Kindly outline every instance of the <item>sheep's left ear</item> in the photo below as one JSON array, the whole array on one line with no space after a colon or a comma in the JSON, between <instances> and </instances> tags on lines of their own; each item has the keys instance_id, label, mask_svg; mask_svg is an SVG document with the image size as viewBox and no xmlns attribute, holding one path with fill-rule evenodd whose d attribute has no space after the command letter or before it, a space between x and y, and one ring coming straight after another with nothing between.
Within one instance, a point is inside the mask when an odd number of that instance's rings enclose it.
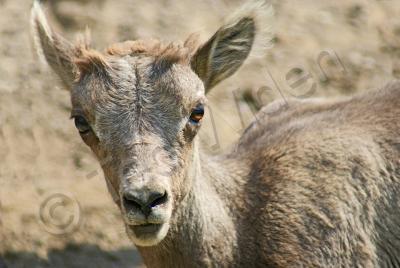
<instances>
[{"instance_id":1,"label":"sheep's left ear","mask_svg":"<svg viewBox=\"0 0 400 268\"><path fill-rule=\"evenodd\" d=\"M255 1L247 4L240 10L204 44L195 53L191 61L191 67L202 80L205 86L206 92L212 88L221 81L233 75L240 67L251 52L258 52L264 48L269 47L272 38L271 27L271 23L273 15L273 10L271 6L263 1Z\"/></svg>"}]
</instances>

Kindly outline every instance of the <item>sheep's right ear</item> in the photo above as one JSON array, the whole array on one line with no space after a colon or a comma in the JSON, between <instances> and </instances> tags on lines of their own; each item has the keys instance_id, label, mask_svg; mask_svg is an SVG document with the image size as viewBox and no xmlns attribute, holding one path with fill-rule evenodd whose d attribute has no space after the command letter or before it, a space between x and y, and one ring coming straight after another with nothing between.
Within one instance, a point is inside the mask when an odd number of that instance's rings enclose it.
<instances>
[{"instance_id":1,"label":"sheep's right ear","mask_svg":"<svg viewBox=\"0 0 400 268\"><path fill-rule=\"evenodd\" d=\"M31 19L32 33L36 49L40 57L46 61L56 74L60 77L64 84L69 89L71 89L75 76L74 73L75 68L73 61L74 52L73 45L59 35L52 31L48 24L43 11L38 1L35 1L31 11Z\"/></svg>"}]
</instances>

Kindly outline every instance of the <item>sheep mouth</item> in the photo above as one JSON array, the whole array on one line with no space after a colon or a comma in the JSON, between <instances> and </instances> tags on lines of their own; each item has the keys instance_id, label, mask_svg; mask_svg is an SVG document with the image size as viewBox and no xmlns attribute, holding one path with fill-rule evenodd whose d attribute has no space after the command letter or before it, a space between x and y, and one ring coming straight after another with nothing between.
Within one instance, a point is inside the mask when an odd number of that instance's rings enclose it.
<instances>
[{"instance_id":1,"label":"sheep mouth","mask_svg":"<svg viewBox=\"0 0 400 268\"><path fill-rule=\"evenodd\" d=\"M159 232L161 229L163 225L164 224L158 224L146 223L148 224L134 225L130 225L129 227L137 237L138 237L155 234Z\"/></svg>"},{"instance_id":2,"label":"sheep mouth","mask_svg":"<svg viewBox=\"0 0 400 268\"><path fill-rule=\"evenodd\" d=\"M127 233L129 237L136 246L145 247L154 246L161 242L165 238L168 233L169 229L169 223L144 223L146 224L132 225L127 225Z\"/></svg>"}]
</instances>

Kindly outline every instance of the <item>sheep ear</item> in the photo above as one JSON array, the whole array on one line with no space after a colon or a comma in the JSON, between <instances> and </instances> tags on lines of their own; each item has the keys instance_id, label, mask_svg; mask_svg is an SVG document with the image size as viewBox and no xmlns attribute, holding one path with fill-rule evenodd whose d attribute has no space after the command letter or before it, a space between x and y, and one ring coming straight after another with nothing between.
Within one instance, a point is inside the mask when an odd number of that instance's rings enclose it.
<instances>
[{"instance_id":1,"label":"sheep ear","mask_svg":"<svg viewBox=\"0 0 400 268\"><path fill-rule=\"evenodd\" d=\"M71 89L75 76L74 73L75 67L73 61L74 52L73 51L73 45L59 35L52 31L47 22L47 20L41 7L37 0L35 1L31 11L31 16L32 36L34 40L36 50L40 57L46 61L54 72L60 77L65 86L69 89Z\"/></svg>"},{"instance_id":2,"label":"sheep ear","mask_svg":"<svg viewBox=\"0 0 400 268\"><path fill-rule=\"evenodd\" d=\"M271 27L271 22L273 15L273 10L271 6L263 1L257 1L246 5L240 10L230 19L203 45L198 49L192 58L191 63L192 68L204 83L206 91L208 91L221 81L233 75L241 66L250 53L255 54L268 47L272 38Z\"/></svg>"}]
</instances>

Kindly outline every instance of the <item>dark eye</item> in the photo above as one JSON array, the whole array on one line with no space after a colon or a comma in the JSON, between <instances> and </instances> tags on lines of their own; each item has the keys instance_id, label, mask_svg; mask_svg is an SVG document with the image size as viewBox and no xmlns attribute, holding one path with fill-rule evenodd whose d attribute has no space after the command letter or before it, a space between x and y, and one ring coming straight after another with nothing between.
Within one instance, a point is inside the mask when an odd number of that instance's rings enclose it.
<instances>
[{"instance_id":1,"label":"dark eye","mask_svg":"<svg viewBox=\"0 0 400 268\"><path fill-rule=\"evenodd\" d=\"M196 124L200 122L204 115L204 107L203 105L199 105L194 109L193 109L191 114L190 117L190 122L191 122Z\"/></svg>"},{"instance_id":2,"label":"dark eye","mask_svg":"<svg viewBox=\"0 0 400 268\"><path fill-rule=\"evenodd\" d=\"M74 119L75 125L78 130L81 133L79 134L84 134L90 131L91 129L91 128L87 121L84 117L80 116L75 116Z\"/></svg>"}]
</instances>

